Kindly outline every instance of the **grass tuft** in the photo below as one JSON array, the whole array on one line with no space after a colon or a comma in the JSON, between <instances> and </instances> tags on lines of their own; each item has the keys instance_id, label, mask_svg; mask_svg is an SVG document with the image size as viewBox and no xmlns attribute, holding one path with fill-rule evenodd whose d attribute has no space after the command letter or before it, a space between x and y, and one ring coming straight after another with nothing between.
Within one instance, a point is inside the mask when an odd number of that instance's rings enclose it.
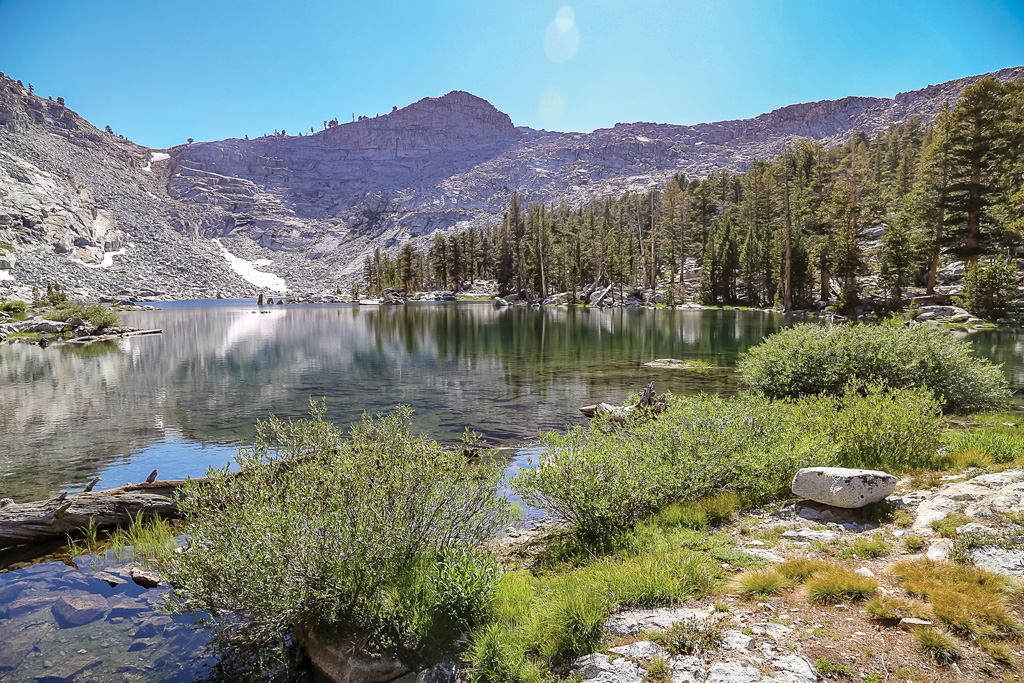
<instances>
[{"instance_id":1,"label":"grass tuft","mask_svg":"<svg viewBox=\"0 0 1024 683\"><path fill-rule=\"evenodd\" d=\"M816 602L827 604L834 604L844 598L851 600L862 600L871 597L878 588L878 582L873 578L861 576L848 569L840 567L834 567L814 574L805 583L805 589L809 597Z\"/></svg>"},{"instance_id":2,"label":"grass tuft","mask_svg":"<svg viewBox=\"0 0 1024 683\"><path fill-rule=\"evenodd\" d=\"M746 571L739 574L732 580L732 590L741 595L751 597L766 597L780 592L786 585L786 580L773 569L758 569Z\"/></svg>"},{"instance_id":3,"label":"grass tuft","mask_svg":"<svg viewBox=\"0 0 1024 683\"><path fill-rule=\"evenodd\" d=\"M891 620L900 618L909 612L910 606L905 600L884 596L880 597L875 597L866 602L864 607L868 614L872 617L879 620Z\"/></svg>"},{"instance_id":4,"label":"grass tuft","mask_svg":"<svg viewBox=\"0 0 1024 683\"><path fill-rule=\"evenodd\" d=\"M927 627L918 627L914 631L916 641L937 663L946 664L953 662L958 656L958 649L956 641L948 635L935 629Z\"/></svg>"},{"instance_id":5,"label":"grass tuft","mask_svg":"<svg viewBox=\"0 0 1024 683\"><path fill-rule=\"evenodd\" d=\"M791 558L775 566L775 570L782 576L794 584L801 583L817 572L827 569L830 565L824 561L804 558Z\"/></svg>"},{"instance_id":6,"label":"grass tuft","mask_svg":"<svg viewBox=\"0 0 1024 683\"><path fill-rule=\"evenodd\" d=\"M927 598L935 615L950 630L967 638L978 640L992 638L1016 637L1024 633L1024 625L1015 617L1009 604L1009 597L1019 591L1019 587L1012 579L978 568L951 563L922 560L901 562L892 567L893 574L899 578L904 589L912 595Z\"/></svg>"},{"instance_id":7,"label":"grass tuft","mask_svg":"<svg viewBox=\"0 0 1024 683\"><path fill-rule=\"evenodd\" d=\"M856 539L852 545L842 551L840 555L844 557L855 557L861 559L872 559L889 555L891 551L891 546L879 533L869 538L860 537Z\"/></svg>"},{"instance_id":8,"label":"grass tuft","mask_svg":"<svg viewBox=\"0 0 1024 683\"><path fill-rule=\"evenodd\" d=\"M724 626L721 619L717 618L698 619L691 617L674 624L664 633L650 633L650 639L658 643L667 649L673 656L690 655L696 655L719 646L723 640Z\"/></svg>"}]
</instances>

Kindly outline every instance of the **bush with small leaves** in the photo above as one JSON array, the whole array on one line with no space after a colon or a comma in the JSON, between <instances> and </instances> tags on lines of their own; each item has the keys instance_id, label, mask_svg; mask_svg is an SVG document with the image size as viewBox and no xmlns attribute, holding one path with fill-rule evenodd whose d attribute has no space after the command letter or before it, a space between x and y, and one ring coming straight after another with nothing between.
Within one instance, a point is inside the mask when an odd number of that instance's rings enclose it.
<instances>
[{"instance_id":1,"label":"bush with small leaves","mask_svg":"<svg viewBox=\"0 0 1024 683\"><path fill-rule=\"evenodd\" d=\"M882 384L890 388L920 387L930 390L947 412L971 412L1003 406L1009 399L1006 377L997 366L972 354L970 344L929 326L915 325L908 327L893 324L873 325L835 325L801 324L773 335L749 351L739 364L744 381L754 392L773 398L781 398L820 394L842 395L851 381Z\"/></svg>"},{"instance_id":2,"label":"bush with small leaves","mask_svg":"<svg viewBox=\"0 0 1024 683\"><path fill-rule=\"evenodd\" d=\"M435 628L457 637L444 623L452 617L469 620L485 608L494 579L489 565L471 552L488 540L507 520L508 505L498 493L502 464L485 462L467 469L463 453L409 432L410 409L399 407L394 413L365 418L347 433L325 420L326 403L311 402L311 419L286 422L273 417L257 423L257 440L251 449L240 449L237 460L245 476L236 476L227 469L211 470L205 483L188 482L180 493L179 509L188 523L189 547L162 558L179 599L168 604L173 611L218 613L218 626L235 642L256 644L279 641L293 624L355 633L369 627L383 641L411 645L432 640Z\"/></svg>"}]
</instances>

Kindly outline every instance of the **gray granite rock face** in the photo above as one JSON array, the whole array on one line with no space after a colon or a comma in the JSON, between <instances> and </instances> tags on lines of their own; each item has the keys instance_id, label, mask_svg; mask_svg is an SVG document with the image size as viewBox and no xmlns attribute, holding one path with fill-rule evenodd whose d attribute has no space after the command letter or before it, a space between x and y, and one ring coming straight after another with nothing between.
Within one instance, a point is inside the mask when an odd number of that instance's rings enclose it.
<instances>
[{"instance_id":1,"label":"gray granite rock face","mask_svg":"<svg viewBox=\"0 0 1024 683\"><path fill-rule=\"evenodd\" d=\"M266 269L284 278L293 291L324 291L357 276L362 258L377 248L394 253L407 238L425 242L433 231L493 224L507 208L513 190L531 199L577 206L593 198L651 189L679 172L697 178L719 169L742 170L758 159L773 159L797 136L828 144L844 140L856 129L872 135L916 115L928 121L981 75L884 98L855 97L787 106L751 119L692 125L629 123L587 133L559 133L514 126L509 117L478 97L460 91L422 100L397 110L297 135L257 135L153 150L98 129L63 105L33 94L5 76L0 76L0 241L14 246L9 280L0 278L0 294L21 293L50 281L100 294L143 285L176 296L255 296L261 289L232 270L212 239L219 238L235 257L272 260ZM1024 68L994 73L1001 79L1024 80ZM106 267L104 256L126 249Z\"/></svg>"},{"instance_id":2,"label":"gray granite rock face","mask_svg":"<svg viewBox=\"0 0 1024 683\"><path fill-rule=\"evenodd\" d=\"M859 469L828 467L814 467L800 469L793 478L792 489L795 495L830 506L842 508L860 508L883 500L894 491L898 480L895 476L880 471Z\"/></svg>"}]
</instances>

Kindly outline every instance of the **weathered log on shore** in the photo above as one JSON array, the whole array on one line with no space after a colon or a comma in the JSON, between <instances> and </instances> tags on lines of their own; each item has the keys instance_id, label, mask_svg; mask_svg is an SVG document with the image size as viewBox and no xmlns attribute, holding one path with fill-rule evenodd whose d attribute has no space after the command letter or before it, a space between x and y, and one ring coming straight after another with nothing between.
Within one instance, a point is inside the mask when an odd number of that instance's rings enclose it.
<instances>
[{"instance_id":1,"label":"weathered log on shore","mask_svg":"<svg viewBox=\"0 0 1024 683\"><path fill-rule=\"evenodd\" d=\"M667 395L655 396L654 389L654 382L650 382L641 392L639 401L635 405L617 406L606 403L602 403L581 407L580 412L588 418L592 418L600 414L609 414L612 420L618 422L624 422L629 413L639 409L643 411L645 415L655 415L664 411L668 406Z\"/></svg>"},{"instance_id":2,"label":"weathered log on shore","mask_svg":"<svg viewBox=\"0 0 1024 683\"><path fill-rule=\"evenodd\" d=\"M173 518L178 516L177 502L173 494L189 480L165 480L132 484L104 491L89 491L72 495L64 495L49 500L7 505L0 508L0 549L65 536L93 523L100 527L123 526L139 515ZM204 477L192 481L205 482Z\"/></svg>"},{"instance_id":3,"label":"weathered log on shore","mask_svg":"<svg viewBox=\"0 0 1024 683\"><path fill-rule=\"evenodd\" d=\"M147 330L138 330L130 331L114 334L106 334L86 336L68 340L64 343L75 344L86 346L98 342L114 340L127 337L149 335L162 334L162 329L149 329Z\"/></svg>"}]
</instances>

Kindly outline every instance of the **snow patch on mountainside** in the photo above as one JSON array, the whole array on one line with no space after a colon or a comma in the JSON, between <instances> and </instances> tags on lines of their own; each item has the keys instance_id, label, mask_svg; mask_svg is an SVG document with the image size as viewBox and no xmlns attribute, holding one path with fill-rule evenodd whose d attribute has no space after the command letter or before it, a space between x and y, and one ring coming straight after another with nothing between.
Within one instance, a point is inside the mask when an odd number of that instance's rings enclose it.
<instances>
[{"instance_id":1,"label":"snow patch on mountainside","mask_svg":"<svg viewBox=\"0 0 1024 683\"><path fill-rule=\"evenodd\" d=\"M281 293L286 293L288 289L286 282L280 277L272 273L267 273L256 269L272 264L269 259L261 259L254 261L249 261L236 256L229 251L221 242L218 237L211 240L216 243L233 271L250 283L259 287Z\"/></svg>"}]
</instances>

